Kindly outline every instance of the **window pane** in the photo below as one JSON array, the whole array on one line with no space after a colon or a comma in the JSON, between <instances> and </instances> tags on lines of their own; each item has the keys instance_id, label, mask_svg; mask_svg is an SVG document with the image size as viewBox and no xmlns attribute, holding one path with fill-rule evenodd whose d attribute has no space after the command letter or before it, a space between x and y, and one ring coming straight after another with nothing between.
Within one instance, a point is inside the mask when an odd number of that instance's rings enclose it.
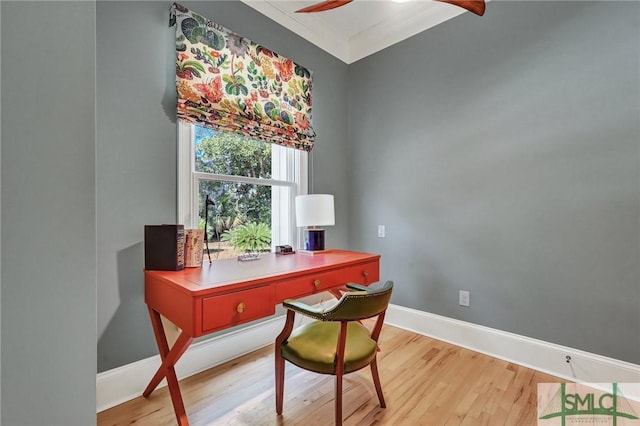
<instances>
[{"instance_id":1,"label":"window pane","mask_svg":"<svg viewBox=\"0 0 640 426\"><path fill-rule=\"evenodd\" d=\"M272 191L271 186L232 182L206 180L199 183L199 228L204 228L205 222L205 203L207 193L216 205L209 206L207 231L212 258L225 258L234 257L241 253L248 251L269 251L271 246L272 200Z\"/></svg>"},{"instance_id":2,"label":"window pane","mask_svg":"<svg viewBox=\"0 0 640 426\"><path fill-rule=\"evenodd\" d=\"M195 125L195 172L201 172L252 177L266 179L271 178L271 144L261 141L248 138L240 134L228 132L219 132Z\"/></svg>"}]
</instances>

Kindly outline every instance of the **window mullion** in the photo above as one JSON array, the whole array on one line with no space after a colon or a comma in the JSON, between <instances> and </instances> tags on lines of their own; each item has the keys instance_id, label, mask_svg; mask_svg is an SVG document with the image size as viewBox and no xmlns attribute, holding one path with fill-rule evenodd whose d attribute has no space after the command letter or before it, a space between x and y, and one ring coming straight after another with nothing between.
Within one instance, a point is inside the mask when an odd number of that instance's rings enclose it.
<instances>
[{"instance_id":1,"label":"window mullion","mask_svg":"<svg viewBox=\"0 0 640 426\"><path fill-rule=\"evenodd\" d=\"M194 172L193 174L196 180L206 180L227 181L243 183L247 183L261 185L275 185L282 186L295 187L295 182L291 182L282 180L278 180L261 178L256 178L243 176L231 175L217 174L201 172Z\"/></svg>"}]
</instances>

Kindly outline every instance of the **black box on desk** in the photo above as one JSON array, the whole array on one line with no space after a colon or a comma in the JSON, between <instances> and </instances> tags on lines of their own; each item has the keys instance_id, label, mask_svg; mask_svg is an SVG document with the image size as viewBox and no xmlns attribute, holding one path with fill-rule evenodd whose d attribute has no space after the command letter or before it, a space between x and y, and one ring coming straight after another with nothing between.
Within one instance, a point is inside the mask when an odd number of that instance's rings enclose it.
<instances>
[{"instance_id":1,"label":"black box on desk","mask_svg":"<svg viewBox=\"0 0 640 426\"><path fill-rule=\"evenodd\" d=\"M145 269L150 270L183 270L185 267L184 245L185 241L184 225L145 225L144 234L145 260Z\"/></svg>"}]
</instances>

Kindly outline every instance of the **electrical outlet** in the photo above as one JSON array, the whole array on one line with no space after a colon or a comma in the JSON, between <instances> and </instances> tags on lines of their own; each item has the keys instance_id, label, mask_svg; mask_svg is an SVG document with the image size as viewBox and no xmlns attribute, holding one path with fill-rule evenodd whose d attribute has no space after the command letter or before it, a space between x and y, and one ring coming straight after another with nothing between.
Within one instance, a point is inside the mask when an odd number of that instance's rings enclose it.
<instances>
[{"instance_id":1,"label":"electrical outlet","mask_svg":"<svg viewBox=\"0 0 640 426\"><path fill-rule=\"evenodd\" d=\"M385 238L386 231L385 230L385 225L378 225L378 237L381 238Z\"/></svg>"},{"instance_id":2,"label":"electrical outlet","mask_svg":"<svg viewBox=\"0 0 640 426\"><path fill-rule=\"evenodd\" d=\"M470 305L470 295L469 291L460 290L459 293L459 305L462 306L469 307Z\"/></svg>"}]
</instances>

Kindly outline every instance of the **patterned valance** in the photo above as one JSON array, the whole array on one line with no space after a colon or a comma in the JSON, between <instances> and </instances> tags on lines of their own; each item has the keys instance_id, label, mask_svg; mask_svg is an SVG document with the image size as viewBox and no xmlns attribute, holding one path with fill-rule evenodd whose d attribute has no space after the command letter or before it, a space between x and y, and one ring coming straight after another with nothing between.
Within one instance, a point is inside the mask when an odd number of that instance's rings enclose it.
<instances>
[{"instance_id":1,"label":"patterned valance","mask_svg":"<svg viewBox=\"0 0 640 426\"><path fill-rule=\"evenodd\" d=\"M170 25L176 25L176 84L178 96L177 116L181 120L219 130L232 131L273 143L307 151L312 149L315 133L311 126L312 106L312 78L309 70L197 14L174 2L171 8Z\"/></svg>"}]
</instances>

